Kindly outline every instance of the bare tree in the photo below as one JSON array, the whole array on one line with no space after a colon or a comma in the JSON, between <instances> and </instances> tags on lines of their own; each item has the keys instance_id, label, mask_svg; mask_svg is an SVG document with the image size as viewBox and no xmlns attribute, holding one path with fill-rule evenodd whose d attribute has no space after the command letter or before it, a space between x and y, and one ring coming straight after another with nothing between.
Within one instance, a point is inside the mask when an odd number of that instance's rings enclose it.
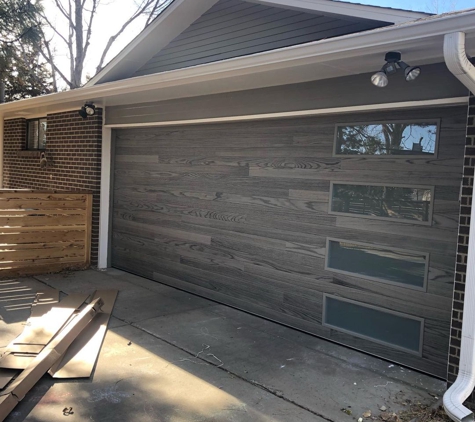
<instances>
[{"instance_id":1,"label":"bare tree","mask_svg":"<svg viewBox=\"0 0 475 422\"><path fill-rule=\"evenodd\" d=\"M41 16L42 21L41 32L43 43L42 56L51 65L53 76L62 79L71 90L80 87L83 81L84 65L93 35L93 24L102 0L53 0L61 19L67 23L67 34L60 30L61 26L56 25L45 12ZM127 17L120 29L110 37L102 53L97 66L97 72L101 70L112 46L130 25L140 17L146 16L146 27L172 0L136 0L136 8L133 14ZM69 72L62 71L58 66L55 59L56 53L54 46L58 45L58 41L67 49L69 61Z\"/></svg>"}]
</instances>

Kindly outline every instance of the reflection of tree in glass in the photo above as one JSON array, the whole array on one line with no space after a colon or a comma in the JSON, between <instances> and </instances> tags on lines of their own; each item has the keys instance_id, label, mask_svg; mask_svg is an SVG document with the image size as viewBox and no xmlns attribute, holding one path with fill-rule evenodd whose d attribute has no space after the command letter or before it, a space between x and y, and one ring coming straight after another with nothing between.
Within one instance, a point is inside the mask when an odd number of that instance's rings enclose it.
<instances>
[{"instance_id":1,"label":"reflection of tree in glass","mask_svg":"<svg viewBox=\"0 0 475 422\"><path fill-rule=\"evenodd\" d=\"M383 124L355 125L356 126L338 126L337 131L337 153L348 155L357 155L361 154L370 155L379 155L392 154L396 155L409 154L434 154L435 146L436 125L430 124L385 123Z\"/></svg>"},{"instance_id":2,"label":"reflection of tree in glass","mask_svg":"<svg viewBox=\"0 0 475 422\"><path fill-rule=\"evenodd\" d=\"M355 214L369 215L383 217L400 218L423 221L428 221L431 198L431 192L427 189L418 189L397 187L355 185L336 185L335 183L334 188L332 206L333 211Z\"/></svg>"}]
</instances>

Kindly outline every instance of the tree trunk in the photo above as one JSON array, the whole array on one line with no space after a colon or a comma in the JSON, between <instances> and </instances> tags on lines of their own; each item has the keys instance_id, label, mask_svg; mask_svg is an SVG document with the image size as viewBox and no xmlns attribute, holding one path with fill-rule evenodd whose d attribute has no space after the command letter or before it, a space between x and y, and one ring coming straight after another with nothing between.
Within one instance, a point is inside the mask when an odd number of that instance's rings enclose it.
<instances>
[{"instance_id":1,"label":"tree trunk","mask_svg":"<svg viewBox=\"0 0 475 422\"><path fill-rule=\"evenodd\" d=\"M5 84L3 80L0 80L0 104L5 102Z\"/></svg>"},{"instance_id":2,"label":"tree trunk","mask_svg":"<svg viewBox=\"0 0 475 422\"><path fill-rule=\"evenodd\" d=\"M77 88L81 86L81 82L83 70L84 60L83 28L83 9L81 4L81 0L75 0L75 17L74 21L75 25L75 36L76 52L75 65L73 73L71 76L71 79L73 86L72 88Z\"/></svg>"}]
</instances>

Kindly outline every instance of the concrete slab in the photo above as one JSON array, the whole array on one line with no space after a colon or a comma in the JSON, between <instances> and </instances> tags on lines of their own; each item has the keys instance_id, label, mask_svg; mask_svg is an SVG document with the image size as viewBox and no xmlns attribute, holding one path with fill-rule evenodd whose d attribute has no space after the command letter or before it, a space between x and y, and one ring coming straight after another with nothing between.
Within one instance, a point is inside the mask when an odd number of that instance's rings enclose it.
<instances>
[{"instance_id":1,"label":"concrete slab","mask_svg":"<svg viewBox=\"0 0 475 422\"><path fill-rule=\"evenodd\" d=\"M168 293L156 293L152 291L138 287L137 291L130 290L120 291L113 311L112 315L126 322L135 322L159 316L184 312L194 309L210 306L212 303L201 298L183 293L182 298L180 298L180 292L171 291Z\"/></svg>"},{"instance_id":2,"label":"concrete slab","mask_svg":"<svg viewBox=\"0 0 475 422\"><path fill-rule=\"evenodd\" d=\"M34 291L44 288L43 282L66 293L87 292L102 288L119 288L119 296L94 376L90 381L53 381L47 375L17 408L7 421L48 421L64 420L62 409L72 407L74 413L68 416L68 420L117 421L255 421L260 422L327 421L342 422L355 420L365 411L371 409L375 415L382 404L393 411L403 408L403 403L410 401L432 402L445 391L445 382L364 354L160 284L116 270L104 272L89 271L19 280L13 286L25 299L24 309L6 311L6 302L0 302L0 327L5 344L23 329L22 323L27 319ZM6 286L0 285L0 294L9 294ZM341 412L342 408L351 409L352 415Z\"/></svg>"},{"instance_id":3,"label":"concrete slab","mask_svg":"<svg viewBox=\"0 0 475 422\"><path fill-rule=\"evenodd\" d=\"M215 422L219 421L254 422L324 422L321 418L248 383L204 362L194 362L189 355L130 325L108 331L93 382L53 383L45 377L24 401L20 403L6 421L10 422L27 421L64 421L63 409L71 407L73 413L66 417L68 421L98 421L170 422L174 421Z\"/></svg>"},{"instance_id":4,"label":"concrete slab","mask_svg":"<svg viewBox=\"0 0 475 422\"><path fill-rule=\"evenodd\" d=\"M433 395L440 396L446 388L444 382L361 353L338 346L302 333L294 342L291 335L286 338L285 331L295 331L286 327L276 327L276 331L285 333L277 336L270 327L275 324L247 314L221 306L214 306L177 315L160 317L136 323L138 327L187 351L214 365L220 365L226 370L293 402L298 403L330 420L343 420L341 408L351 408L353 415L361 415L369 409L376 415L382 405L395 412L404 409L404 400L428 401ZM338 349L345 354L323 353L319 349ZM398 373L399 377L389 377L387 372ZM316 343L325 343L316 348Z\"/></svg>"},{"instance_id":5,"label":"concrete slab","mask_svg":"<svg viewBox=\"0 0 475 422\"><path fill-rule=\"evenodd\" d=\"M117 289L121 291L136 290L137 286L122 280L113 278L108 276L102 272L98 271L90 270L86 271L68 272L38 276L34 277L40 281L51 287L53 287L66 293L85 292L91 292L97 289Z\"/></svg>"}]
</instances>

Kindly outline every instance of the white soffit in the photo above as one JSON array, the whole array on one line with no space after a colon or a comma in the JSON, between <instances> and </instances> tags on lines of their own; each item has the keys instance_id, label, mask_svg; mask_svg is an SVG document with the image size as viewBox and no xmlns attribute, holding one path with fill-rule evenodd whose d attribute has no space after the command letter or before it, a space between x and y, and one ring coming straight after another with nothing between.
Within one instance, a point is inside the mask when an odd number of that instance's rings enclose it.
<instances>
[{"instance_id":1,"label":"white soffit","mask_svg":"<svg viewBox=\"0 0 475 422\"><path fill-rule=\"evenodd\" d=\"M244 0L246 1L265 5L282 7L296 10L317 12L343 16L350 18L355 18L387 22L397 24L426 17L430 15L428 13L381 7L358 4L341 1L329 0Z\"/></svg>"}]
</instances>

